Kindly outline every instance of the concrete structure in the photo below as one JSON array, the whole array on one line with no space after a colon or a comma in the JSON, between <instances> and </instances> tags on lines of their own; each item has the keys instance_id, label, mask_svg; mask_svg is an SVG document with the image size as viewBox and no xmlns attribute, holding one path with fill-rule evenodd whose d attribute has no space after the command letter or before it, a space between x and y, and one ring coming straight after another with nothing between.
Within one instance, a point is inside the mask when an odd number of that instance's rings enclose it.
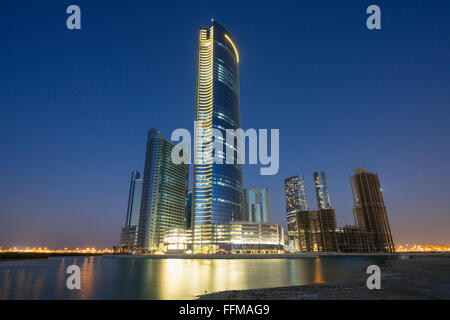
<instances>
[{"instance_id":1,"label":"concrete structure","mask_svg":"<svg viewBox=\"0 0 450 320\"><path fill-rule=\"evenodd\" d=\"M318 211L301 211L296 213L296 218L298 233L299 247L297 251L306 252L339 252L336 230L336 221L334 209L323 209Z\"/></svg>"},{"instance_id":2,"label":"concrete structure","mask_svg":"<svg viewBox=\"0 0 450 320\"><path fill-rule=\"evenodd\" d=\"M352 225L347 225L337 230L337 237L339 252L348 253L366 253L375 252L374 243L371 232L370 233L364 228Z\"/></svg>"},{"instance_id":3,"label":"concrete structure","mask_svg":"<svg viewBox=\"0 0 450 320\"><path fill-rule=\"evenodd\" d=\"M354 215L356 225L367 230L373 239L376 252L395 252L395 249L381 188L377 173L370 173L366 168L357 168L354 175L350 179L354 201Z\"/></svg>"}]
</instances>

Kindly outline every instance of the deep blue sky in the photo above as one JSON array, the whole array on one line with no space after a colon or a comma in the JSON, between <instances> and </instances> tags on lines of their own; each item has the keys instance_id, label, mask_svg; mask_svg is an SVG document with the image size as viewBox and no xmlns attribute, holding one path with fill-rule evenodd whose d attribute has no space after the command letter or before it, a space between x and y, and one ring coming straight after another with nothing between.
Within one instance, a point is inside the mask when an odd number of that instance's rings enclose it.
<instances>
[{"instance_id":1,"label":"deep blue sky","mask_svg":"<svg viewBox=\"0 0 450 320\"><path fill-rule=\"evenodd\" d=\"M168 137L174 128L193 128L195 94L197 33L199 26L208 26L212 17L232 33L240 54L241 114L243 128L280 128L280 170L277 176L260 176L258 167L244 167L244 187L269 187L273 222L285 224L283 189L283 178L304 173L310 206L314 206L312 172L319 169L327 172L331 201L337 212L338 225L352 223L352 200L349 178L355 167L362 166L379 173L395 242L399 244L427 243L450 244L450 172L449 168L450 110L450 1L444 1L171 1L55 1L4 1L0 13L0 148L0 246L35 245L54 247L110 247L117 243L120 230L124 222L130 171L143 168L147 128L161 128ZM382 31L367 31L365 10L369 4L379 4L382 14ZM66 7L71 4L80 5L82 12L82 31L69 31L66 27Z\"/></svg>"}]
</instances>

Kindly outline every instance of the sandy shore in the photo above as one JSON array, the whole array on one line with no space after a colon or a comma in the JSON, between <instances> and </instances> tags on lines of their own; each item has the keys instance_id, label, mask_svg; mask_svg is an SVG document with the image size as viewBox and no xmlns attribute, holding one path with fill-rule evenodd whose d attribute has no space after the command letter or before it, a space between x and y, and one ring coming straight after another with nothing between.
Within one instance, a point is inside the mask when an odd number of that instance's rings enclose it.
<instances>
[{"instance_id":1,"label":"sandy shore","mask_svg":"<svg viewBox=\"0 0 450 320\"><path fill-rule=\"evenodd\" d=\"M450 299L450 255L419 255L409 255L409 259L387 261L381 268L381 290L367 290L366 281L368 276L365 272L365 268L357 268L351 272L352 276L346 279L330 283L299 286L245 290L233 290L203 295L198 299L211 300L262 300L266 299L275 300L288 300L292 299L299 300L310 299L314 300L365 299Z\"/></svg>"}]
</instances>

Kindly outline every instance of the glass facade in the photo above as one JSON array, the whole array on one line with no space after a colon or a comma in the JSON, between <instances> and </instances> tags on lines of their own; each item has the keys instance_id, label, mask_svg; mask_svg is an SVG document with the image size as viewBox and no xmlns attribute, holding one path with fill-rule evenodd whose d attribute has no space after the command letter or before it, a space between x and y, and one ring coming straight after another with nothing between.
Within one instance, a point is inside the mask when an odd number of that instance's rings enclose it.
<instances>
[{"instance_id":1,"label":"glass facade","mask_svg":"<svg viewBox=\"0 0 450 320\"><path fill-rule=\"evenodd\" d=\"M193 224L192 204L193 195L192 190L189 190L186 197L186 227L188 228L192 228Z\"/></svg>"},{"instance_id":2,"label":"glass facade","mask_svg":"<svg viewBox=\"0 0 450 320\"><path fill-rule=\"evenodd\" d=\"M269 192L267 188L263 188L261 189L254 189L244 190L244 221L263 223L270 223L270 211Z\"/></svg>"},{"instance_id":3,"label":"glass facade","mask_svg":"<svg viewBox=\"0 0 450 320\"><path fill-rule=\"evenodd\" d=\"M317 206L319 210L322 209L331 209L331 205L328 191L326 174L322 171L318 171L320 172L314 172L313 176L314 180L314 185L316 196Z\"/></svg>"},{"instance_id":4,"label":"glass facade","mask_svg":"<svg viewBox=\"0 0 450 320\"><path fill-rule=\"evenodd\" d=\"M119 252L132 252L135 250L137 238L137 230L139 222L139 217L141 204L142 192L143 179L140 177L140 173L137 171L132 171L130 185L126 218L125 226L121 229L121 233L119 245Z\"/></svg>"},{"instance_id":5,"label":"glass facade","mask_svg":"<svg viewBox=\"0 0 450 320\"><path fill-rule=\"evenodd\" d=\"M210 161L194 165L194 179L193 198L195 241L195 250L201 252L214 252L216 249L212 243L212 232L215 226L241 220L243 215L242 198L242 170L241 165L237 164L235 146L225 147L223 151L216 155L212 147L212 129L219 130L224 138L226 137L225 129L240 129L239 76L238 70L239 56L236 46L227 30L215 21L209 28L200 28L199 34L196 112L195 120L199 123L196 134L195 153L200 154L205 154L211 159L217 156L226 159L226 152L234 152L234 164L215 164Z\"/></svg>"},{"instance_id":6,"label":"glass facade","mask_svg":"<svg viewBox=\"0 0 450 320\"><path fill-rule=\"evenodd\" d=\"M143 186L142 191L142 198L138 232L137 247L142 252L158 252L162 250L164 243L164 231L169 228L186 228L186 199L188 179L188 165L183 163L181 164L176 164L172 162L171 153L175 145L170 141L164 138L161 131L154 129L150 129L148 134Z\"/></svg>"},{"instance_id":7,"label":"glass facade","mask_svg":"<svg viewBox=\"0 0 450 320\"><path fill-rule=\"evenodd\" d=\"M304 178L302 175L298 175L285 179L285 188L286 210L288 232L289 244L291 250L299 251L298 235L296 219L296 213L300 211L307 211L308 209L306 199L306 193L305 189Z\"/></svg>"},{"instance_id":8,"label":"glass facade","mask_svg":"<svg viewBox=\"0 0 450 320\"><path fill-rule=\"evenodd\" d=\"M127 212L125 227L137 226L139 223L139 217L141 204L143 179L140 177L140 173L137 171L133 171L131 175L131 179L129 193Z\"/></svg>"},{"instance_id":9,"label":"glass facade","mask_svg":"<svg viewBox=\"0 0 450 320\"><path fill-rule=\"evenodd\" d=\"M138 226L136 224L135 226L123 227L121 230L120 240L118 248L120 253L133 253L136 249L137 234L137 230Z\"/></svg>"},{"instance_id":10,"label":"glass facade","mask_svg":"<svg viewBox=\"0 0 450 320\"><path fill-rule=\"evenodd\" d=\"M217 251L221 253L245 254L256 253L263 254L284 253L285 247L285 233L282 227L278 225L250 222L233 222L226 225L217 225L213 232L213 236L217 247ZM191 229L184 229L175 228L166 230L164 240L166 253L191 253L192 245L194 241Z\"/></svg>"},{"instance_id":11,"label":"glass facade","mask_svg":"<svg viewBox=\"0 0 450 320\"><path fill-rule=\"evenodd\" d=\"M304 179L303 175L297 175L284 180L285 186L286 210L286 212L299 211L304 211L308 210L308 206L307 206L305 186Z\"/></svg>"}]
</instances>

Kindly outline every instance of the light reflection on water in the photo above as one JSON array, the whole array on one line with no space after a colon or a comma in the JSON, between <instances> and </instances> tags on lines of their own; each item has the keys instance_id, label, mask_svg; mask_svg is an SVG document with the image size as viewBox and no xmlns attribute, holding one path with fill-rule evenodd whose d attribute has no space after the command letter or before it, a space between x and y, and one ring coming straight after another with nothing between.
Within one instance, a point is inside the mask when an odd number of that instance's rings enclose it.
<instances>
[{"instance_id":1,"label":"light reflection on water","mask_svg":"<svg viewBox=\"0 0 450 320\"><path fill-rule=\"evenodd\" d=\"M100 257L75 257L53 258L46 260L32 260L0 262L0 299L192 299L201 294L227 290L247 289L321 283L342 278L352 267L360 267L361 272L365 272L365 267L371 264L383 264L387 257L341 257L306 258L298 259L163 259L104 258ZM66 286L67 277L66 270L70 264L79 265L81 272L81 290L69 290Z\"/></svg>"}]
</instances>

